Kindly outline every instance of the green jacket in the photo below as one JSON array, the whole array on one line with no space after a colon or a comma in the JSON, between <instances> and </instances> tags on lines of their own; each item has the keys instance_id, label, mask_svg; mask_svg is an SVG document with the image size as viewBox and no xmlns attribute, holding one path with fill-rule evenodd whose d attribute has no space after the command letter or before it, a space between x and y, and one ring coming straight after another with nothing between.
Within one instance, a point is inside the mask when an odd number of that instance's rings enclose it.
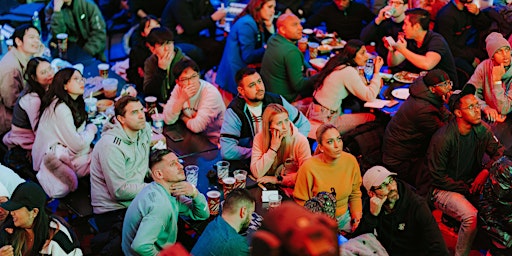
<instances>
[{"instance_id":1,"label":"green jacket","mask_svg":"<svg viewBox=\"0 0 512 256\"><path fill-rule=\"evenodd\" d=\"M271 92L282 95L288 102L294 102L298 95L311 95L313 91L313 87L315 80L313 77L305 77L304 73L310 66L304 61L304 56L293 42L276 33L269 40L262 62L261 75L267 89Z\"/></svg>"},{"instance_id":2,"label":"green jacket","mask_svg":"<svg viewBox=\"0 0 512 256\"><path fill-rule=\"evenodd\" d=\"M97 5L92 0L73 0L71 6L68 7L64 5L60 12L54 12L53 7L54 9L53 0L48 4L45 10L46 16L50 24L53 38L60 33L68 33L68 42L76 43L91 55L103 61L106 60L104 53L106 46L106 26L102 15Z\"/></svg>"}]
</instances>

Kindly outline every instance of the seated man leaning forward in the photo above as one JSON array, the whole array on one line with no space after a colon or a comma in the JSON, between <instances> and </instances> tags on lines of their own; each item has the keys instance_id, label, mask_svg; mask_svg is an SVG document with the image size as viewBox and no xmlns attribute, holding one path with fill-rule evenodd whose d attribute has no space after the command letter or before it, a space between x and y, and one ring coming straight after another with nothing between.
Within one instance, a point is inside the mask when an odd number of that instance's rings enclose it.
<instances>
[{"instance_id":1,"label":"seated man leaning forward","mask_svg":"<svg viewBox=\"0 0 512 256\"><path fill-rule=\"evenodd\" d=\"M187 182L183 168L175 154L167 150L157 150L151 153L149 165L151 169L151 175L154 181L146 186L135 198L128 208L123 224L122 239L122 248L125 255L157 255L161 249L176 242L178 233L177 226L179 215L184 215L195 220L206 220L209 216L209 211L205 197L191 183Z\"/></svg>"},{"instance_id":2,"label":"seated man leaning forward","mask_svg":"<svg viewBox=\"0 0 512 256\"><path fill-rule=\"evenodd\" d=\"M115 103L115 115L104 126L101 138L95 146L92 155L90 170L91 188L91 202L97 226L101 232L110 230L113 224L117 222L122 222L127 208L136 195L147 185L143 180L148 173L148 168L151 134L151 128L146 122L142 104L136 97L124 96Z\"/></svg>"},{"instance_id":3,"label":"seated man leaning forward","mask_svg":"<svg viewBox=\"0 0 512 256\"><path fill-rule=\"evenodd\" d=\"M255 200L247 190L243 189L235 189L228 194L223 204L222 215L217 216L212 222L210 222L197 241L191 252L194 255L235 255L240 256L249 255L249 247L247 239L238 233L247 229L250 223L252 214L255 209Z\"/></svg>"},{"instance_id":4,"label":"seated man leaning forward","mask_svg":"<svg viewBox=\"0 0 512 256\"><path fill-rule=\"evenodd\" d=\"M390 255L426 255L448 256L449 253L442 235L436 222L426 202L412 191L408 185L400 180L396 180L396 173L389 172L387 169L381 166L375 166L367 170L363 177L363 184L368 193L369 197L366 209L363 213L363 217L354 235L366 233L374 233L376 230L377 238Z\"/></svg>"},{"instance_id":5,"label":"seated man leaning forward","mask_svg":"<svg viewBox=\"0 0 512 256\"><path fill-rule=\"evenodd\" d=\"M307 118L299 111L281 96L276 94L265 91L265 86L260 75L252 68L242 68L236 74L235 79L237 84L238 96L233 99L229 105L224 116L224 121L221 130L220 141L222 158L229 160L241 160L250 159L252 152L253 137L262 129L262 115L269 104L274 103L280 104L288 111L290 119L294 124L302 135L307 136L310 130L310 124Z\"/></svg>"},{"instance_id":6,"label":"seated man leaning forward","mask_svg":"<svg viewBox=\"0 0 512 256\"><path fill-rule=\"evenodd\" d=\"M418 73L421 71L430 70L436 68L440 69L446 72L449 76L454 85L458 86L458 81L454 59L446 40L439 34L429 30L430 16L429 11L419 8L410 9L405 12L406 16L403 26L404 36L400 35L395 43L391 46L386 40L385 44L389 51L387 58L387 62L390 67L398 66L398 68L393 68L394 72L398 69Z\"/></svg>"},{"instance_id":7,"label":"seated man leaning forward","mask_svg":"<svg viewBox=\"0 0 512 256\"><path fill-rule=\"evenodd\" d=\"M302 39L302 28L299 18L292 14L282 14L277 21L277 33L269 38L267 48L263 57L262 63L261 74L263 80L268 87L268 91L282 95L287 101L292 102L296 101L299 95L304 97L312 95L314 82L314 77L307 77L315 72L305 60L304 56L300 51L295 44L297 40Z\"/></svg>"},{"instance_id":8,"label":"seated man leaning forward","mask_svg":"<svg viewBox=\"0 0 512 256\"><path fill-rule=\"evenodd\" d=\"M187 59L183 59L175 65L172 71L177 85L172 91L171 95L164 108L164 120L166 124L174 124L180 117L184 122L188 129L195 133L205 132L211 142L218 145L220 132L226 107L218 90L210 83L201 79L200 78L199 68L193 60Z\"/></svg>"}]
</instances>

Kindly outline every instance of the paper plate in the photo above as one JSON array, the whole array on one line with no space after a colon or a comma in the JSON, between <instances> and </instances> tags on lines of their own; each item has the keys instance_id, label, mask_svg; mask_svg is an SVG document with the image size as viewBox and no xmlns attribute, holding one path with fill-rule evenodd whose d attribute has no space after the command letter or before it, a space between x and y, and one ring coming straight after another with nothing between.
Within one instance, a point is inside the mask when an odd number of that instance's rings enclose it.
<instances>
[{"instance_id":1,"label":"paper plate","mask_svg":"<svg viewBox=\"0 0 512 256\"><path fill-rule=\"evenodd\" d=\"M308 34L308 35L313 33L313 30L308 28L304 29L303 29L302 33L304 34Z\"/></svg>"},{"instance_id":2,"label":"paper plate","mask_svg":"<svg viewBox=\"0 0 512 256\"><path fill-rule=\"evenodd\" d=\"M310 63L314 68L319 70L323 68L327 62L329 60L322 58L314 58L316 59L312 59L309 61Z\"/></svg>"},{"instance_id":3,"label":"paper plate","mask_svg":"<svg viewBox=\"0 0 512 256\"><path fill-rule=\"evenodd\" d=\"M393 90L391 94L393 95L392 96L398 99L406 100L409 96L410 95L409 90L408 88L400 88Z\"/></svg>"}]
</instances>

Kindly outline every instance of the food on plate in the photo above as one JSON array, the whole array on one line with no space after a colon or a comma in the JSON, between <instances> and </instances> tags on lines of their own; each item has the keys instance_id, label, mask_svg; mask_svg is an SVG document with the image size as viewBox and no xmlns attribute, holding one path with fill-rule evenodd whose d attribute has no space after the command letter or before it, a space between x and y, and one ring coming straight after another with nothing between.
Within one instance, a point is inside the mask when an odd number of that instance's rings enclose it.
<instances>
[{"instance_id":1,"label":"food on plate","mask_svg":"<svg viewBox=\"0 0 512 256\"><path fill-rule=\"evenodd\" d=\"M415 79L419 77L419 74L413 73L406 71L400 71L393 76L396 81L404 83L410 83L414 82Z\"/></svg>"},{"instance_id":2,"label":"food on plate","mask_svg":"<svg viewBox=\"0 0 512 256\"><path fill-rule=\"evenodd\" d=\"M329 44L335 49L342 48L346 45L346 41L345 41L340 38L334 38L334 40L332 40Z\"/></svg>"}]
</instances>

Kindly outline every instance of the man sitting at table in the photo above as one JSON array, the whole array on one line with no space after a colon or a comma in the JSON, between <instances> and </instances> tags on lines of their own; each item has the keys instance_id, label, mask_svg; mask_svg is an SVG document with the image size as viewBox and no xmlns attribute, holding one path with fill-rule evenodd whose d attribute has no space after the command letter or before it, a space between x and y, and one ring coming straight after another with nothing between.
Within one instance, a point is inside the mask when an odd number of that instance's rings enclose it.
<instances>
[{"instance_id":1,"label":"man sitting at table","mask_svg":"<svg viewBox=\"0 0 512 256\"><path fill-rule=\"evenodd\" d=\"M265 84L269 86L268 91L279 94L289 102L294 102L299 95L306 96L311 96L313 91L314 77L305 77L315 72L304 59L304 56L296 46L295 42L302 38L302 28L299 18L293 14L282 14L277 21L277 33L272 36L268 41L267 47L262 61L261 76Z\"/></svg>"},{"instance_id":2,"label":"man sitting at table","mask_svg":"<svg viewBox=\"0 0 512 256\"><path fill-rule=\"evenodd\" d=\"M75 44L82 49L88 54L102 61L107 61L104 53L106 46L106 26L102 15L98 7L93 1L83 0L53 0L46 7L45 12L47 23L50 23L53 39L57 34L64 33L68 34L68 43Z\"/></svg>"},{"instance_id":3,"label":"man sitting at table","mask_svg":"<svg viewBox=\"0 0 512 256\"><path fill-rule=\"evenodd\" d=\"M144 67L144 83L143 88L145 96L153 96L157 97L158 102L166 102L175 85L175 78L171 70L178 62L184 58L187 58L182 52L180 48L174 46L174 35L169 29L162 27L157 27L152 29L146 39L148 47L153 54L145 60Z\"/></svg>"},{"instance_id":4,"label":"man sitting at table","mask_svg":"<svg viewBox=\"0 0 512 256\"><path fill-rule=\"evenodd\" d=\"M389 172L387 169L381 166L375 166L367 170L363 177L363 184L368 194L366 205L361 221L354 235L358 235L366 233L376 233L379 241L384 247L390 255L426 255L448 256L449 254L447 247L439 228L427 204L424 199L415 194L406 183L400 180L396 179L396 173Z\"/></svg>"},{"instance_id":5,"label":"man sitting at table","mask_svg":"<svg viewBox=\"0 0 512 256\"><path fill-rule=\"evenodd\" d=\"M178 233L177 226L179 215L183 215L196 220L206 220L209 216L209 210L206 199L191 183L187 182L183 168L175 154L168 150L157 150L151 153L149 164L151 171L151 175L154 181L147 185L134 199L128 208L123 224L122 237L122 247L124 254L128 256L135 255L157 255L161 249L176 242ZM214 246L213 243L208 246Z\"/></svg>"},{"instance_id":6,"label":"man sitting at table","mask_svg":"<svg viewBox=\"0 0 512 256\"><path fill-rule=\"evenodd\" d=\"M430 16L428 11L420 8L416 8L405 11L406 17L404 21L403 29L405 36L399 36L395 44L390 45L386 42L385 44L388 49L387 64L396 71L403 70L418 73L424 70L431 70L435 68L441 69L446 72L455 86L459 86L453 56L445 39L439 34L429 30Z\"/></svg>"},{"instance_id":7,"label":"man sitting at table","mask_svg":"<svg viewBox=\"0 0 512 256\"><path fill-rule=\"evenodd\" d=\"M375 15L364 4L350 0L333 0L331 4L324 6L307 19L305 26L313 28L313 27L319 26L323 21L327 28L327 32L336 32L338 36L345 40L355 39L359 39L359 36L362 29L374 19Z\"/></svg>"},{"instance_id":8,"label":"man sitting at table","mask_svg":"<svg viewBox=\"0 0 512 256\"><path fill-rule=\"evenodd\" d=\"M122 222L127 208L135 196L147 185L143 180L148 173L148 166L151 136L151 128L146 122L142 104L137 98L130 96L124 96L115 103L115 115L104 126L101 138L93 149L90 168L91 190L91 203L95 216L95 220L100 232L109 231L114 223Z\"/></svg>"},{"instance_id":9,"label":"man sitting at table","mask_svg":"<svg viewBox=\"0 0 512 256\"><path fill-rule=\"evenodd\" d=\"M208 225L191 251L191 255L236 255L238 256L249 255L249 247L247 239L238 233L247 229L250 223L252 214L255 209L255 200L247 190L243 189L235 189L227 195L222 208L222 214L218 216L211 222Z\"/></svg>"},{"instance_id":10,"label":"man sitting at table","mask_svg":"<svg viewBox=\"0 0 512 256\"><path fill-rule=\"evenodd\" d=\"M419 174L423 169L426 152L432 136L438 129L446 124L452 116L448 109L444 106L451 94L452 83L445 71L439 69L435 69L428 72L426 76L418 78L409 88L410 96L401 106L388 124L383 139L383 162L388 168L397 173L400 179L419 189L418 192L423 193L418 187L422 185L422 178Z\"/></svg>"},{"instance_id":11,"label":"man sitting at table","mask_svg":"<svg viewBox=\"0 0 512 256\"><path fill-rule=\"evenodd\" d=\"M220 132L226 107L220 94L216 87L206 81L200 79L200 70L196 63L190 59L184 59L175 65L172 71L175 78L176 85L172 91L169 99L164 107L163 115L166 124L173 124L181 118L188 129L195 133L205 132L211 142L217 145L219 141Z\"/></svg>"},{"instance_id":12,"label":"man sitting at table","mask_svg":"<svg viewBox=\"0 0 512 256\"><path fill-rule=\"evenodd\" d=\"M390 36L394 38L398 37L399 32L402 32L402 27L406 16L405 12L408 8L408 0L390 0L385 7L380 10L376 18L370 23L362 29L360 36L361 40L366 44L373 42L376 42L376 50L377 54L385 59L388 54L388 50L384 44L383 37ZM386 17L385 12L393 12L390 17Z\"/></svg>"},{"instance_id":13,"label":"man sitting at table","mask_svg":"<svg viewBox=\"0 0 512 256\"><path fill-rule=\"evenodd\" d=\"M30 24L25 24L17 27L12 36L14 47L4 55L0 61L0 91L0 137L11 128L12 115L13 115L12 111L20 93L24 87L25 80L23 77L26 66L31 57L39 51L41 46L40 33L37 28Z\"/></svg>"},{"instance_id":14,"label":"man sitting at table","mask_svg":"<svg viewBox=\"0 0 512 256\"><path fill-rule=\"evenodd\" d=\"M307 136L310 130L310 124L307 118L299 111L281 96L270 92L265 92L265 86L259 74L252 68L242 68L236 74L235 78L239 95L233 99L229 105L224 116L224 121L221 130L220 141L222 158L229 160L239 160L250 159L252 152L252 141L255 135L262 130L262 114L267 106L271 103L276 103L282 105L288 112L292 122L304 136Z\"/></svg>"},{"instance_id":15,"label":"man sitting at table","mask_svg":"<svg viewBox=\"0 0 512 256\"><path fill-rule=\"evenodd\" d=\"M455 249L455 255L468 255L477 232L477 219L478 211L475 205L479 200L486 181L489 175L489 169L495 161L501 157L505 148L499 143L487 125L482 122L480 105L474 94L476 90L473 85L467 84L460 92L451 94L449 101L449 108L455 116L449 123L439 129L432 137L427 153L427 161L432 180L432 188L429 196L435 207L461 223ZM484 163L484 155L488 155L487 160Z\"/></svg>"}]
</instances>

